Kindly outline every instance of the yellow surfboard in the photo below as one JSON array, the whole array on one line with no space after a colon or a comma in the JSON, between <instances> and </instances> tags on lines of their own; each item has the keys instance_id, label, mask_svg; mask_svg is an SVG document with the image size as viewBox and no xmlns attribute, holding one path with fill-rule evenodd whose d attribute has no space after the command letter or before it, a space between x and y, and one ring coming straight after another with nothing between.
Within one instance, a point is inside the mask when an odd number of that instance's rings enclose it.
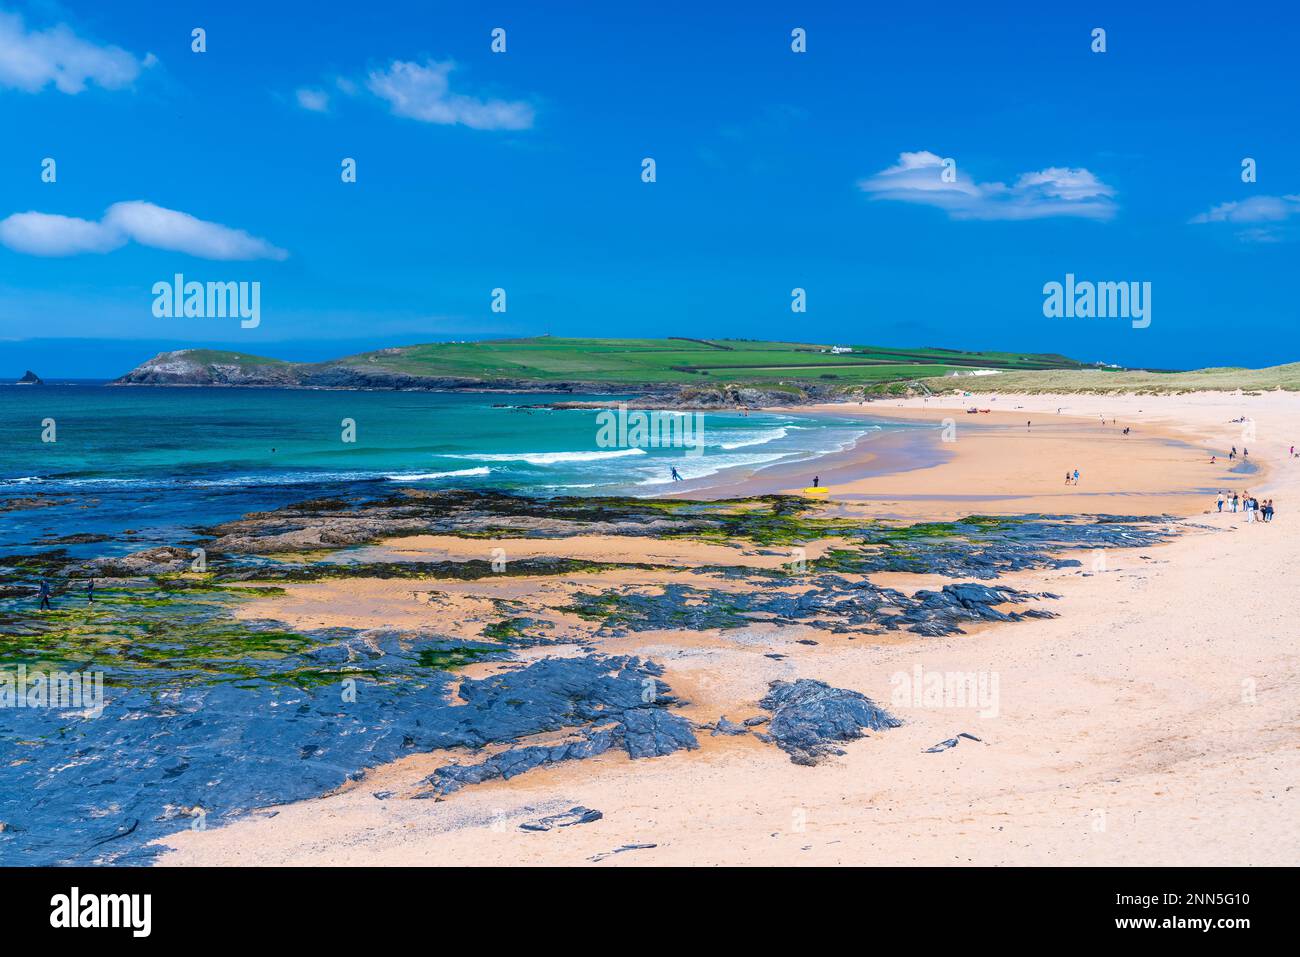
<instances>
[{"instance_id":1,"label":"yellow surfboard","mask_svg":"<svg viewBox=\"0 0 1300 957\"><path fill-rule=\"evenodd\" d=\"M818 487L805 487L802 492L807 495L828 495L830 490L826 487L816 486Z\"/></svg>"}]
</instances>

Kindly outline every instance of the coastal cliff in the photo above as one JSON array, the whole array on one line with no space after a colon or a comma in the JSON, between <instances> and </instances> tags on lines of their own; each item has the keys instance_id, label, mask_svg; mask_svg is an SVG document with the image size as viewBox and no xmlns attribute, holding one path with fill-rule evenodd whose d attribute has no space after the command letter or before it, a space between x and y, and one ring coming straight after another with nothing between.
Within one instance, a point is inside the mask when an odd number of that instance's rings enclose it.
<instances>
[{"instance_id":1,"label":"coastal cliff","mask_svg":"<svg viewBox=\"0 0 1300 957\"><path fill-rule=\"evenodd\" d=\"M361 363L348 359L317 363L299 363L208 349L183 349L158 354L111 383L120 387L130 385L436 391L530 392L633 396L627 403L631 406L688 408L693 409L745 408L794 404L833 397L833 390L801 387L776 389L743 387L732 384L682 385L663 383L618 383L584 380L548 380L521 377L424 375L394 370L376 362ZM557 403L557 407L576 407L580 404Z\"/></svg>"},{"instance_id":2,"label":"coastal cliff","mask_svg":"<svg viewBox=\"0 0 1300 957\"><path fill-rule=\"evenodd\" d=\"M842 346L750 340L563 338L544 335L524 338L430 343L390 347L316 362L294 362L226 350L192 348L160 353L115 381L115 385L213 386L434 391L489 391L632 397L627 404L688 409L712 409L794 405L814 402L972 391L1008 393L1176 392L1214 390L1300 388L1300 363L1263 369L1222 368L1183 372L1129 369L1083 362L1056 354L979 352L929 347L905 349L862 345Z\"/></svg>"}]
</instances>

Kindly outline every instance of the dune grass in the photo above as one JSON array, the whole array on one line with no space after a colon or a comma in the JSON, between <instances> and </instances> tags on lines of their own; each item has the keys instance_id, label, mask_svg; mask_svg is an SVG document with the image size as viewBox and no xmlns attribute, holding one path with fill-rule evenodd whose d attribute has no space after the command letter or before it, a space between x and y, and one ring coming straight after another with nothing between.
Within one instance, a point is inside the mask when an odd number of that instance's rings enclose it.
<instances>
[{"instance_id":1,"label":"dune grass","mask_svg":"<svg viewBox=\"0 0 1300 957\"><path fill-rule=\"evenodd\" d=\"M1024 372L1009 372L975 378L939 378L921 380L933 391L961 391L1007 393L1120 393L1161 394L1203 391L1243 391L1300 390L1300 362L1258 369L1231 367L1213 368L1184 372L1153 372L1138 370L1059 370Z\"/></svg>"}]
</instances>

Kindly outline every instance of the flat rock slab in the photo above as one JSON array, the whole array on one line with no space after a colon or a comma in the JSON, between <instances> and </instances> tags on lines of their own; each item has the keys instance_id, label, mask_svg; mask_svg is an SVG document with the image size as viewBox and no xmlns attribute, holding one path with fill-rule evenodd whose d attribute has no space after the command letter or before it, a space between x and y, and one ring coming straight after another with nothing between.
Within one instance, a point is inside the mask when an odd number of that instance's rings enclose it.
<instances>
[{"instance_id":1,"label":"flat rock slab","mask_svg":"<svg viewBox=\"0 0 1300 957\"><path fill-rule=\"evenodd\" d=\"M565 812L547 816L519 825L520 829L535 832L543 832L548 831L555 827L565 827L593 822L603 818L602 812L581 806L575 806Z\"/></svg>"}]
</instances>

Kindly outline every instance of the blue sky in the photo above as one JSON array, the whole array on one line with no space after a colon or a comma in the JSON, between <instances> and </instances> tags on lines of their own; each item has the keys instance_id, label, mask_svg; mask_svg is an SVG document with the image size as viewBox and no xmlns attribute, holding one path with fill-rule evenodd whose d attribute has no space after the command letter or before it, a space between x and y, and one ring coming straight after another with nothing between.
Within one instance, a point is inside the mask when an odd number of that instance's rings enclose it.
<instances>
[{"instance_id":1,"label":"blue sky","mask_svg":"<svg viewBox=\"0 0 1300 957\"><path fill-rule=\"evenodd\" d=\"M161 348L206 344L312 360L387 344L521 334L717 336L1061 352L1081 359L1170 368L1299 360L1294 264L1300 245L1300 166L1294 37L1300 16L1286 6L1181 5L1176 14L1121 5L1004 5L995 18L965 3L883 11L861 4L620 4L280 3L0 3L0 337L1 375L114 376ZM247 331L232 319L154 317L151 286L179 272L189 279L262 283L262 324ZM1153 323L1043 317L1043 285L1069 274L1088 280L1151 282ZM807 289L808 313L790 312L791 288ZM357 183L340 182L342 158L356 158ZM1242 182L1242 158L1257 160L1257 183ZM507 290L507 312L490 311L494 287ZM655 158L657 182L641 182L642 158ZM791 51L793 28L807 30L807 53ZM956 182L939 180L941 158L956 161ZM491 52L491 30L506 29L506 53ZM191 52L193 28L206 29L207 52ZM43 158L56 159L57 182L41 182ZM1090 51L1095 27L1106 29L1106 53Z\"/></svg>"}]
</instances>

